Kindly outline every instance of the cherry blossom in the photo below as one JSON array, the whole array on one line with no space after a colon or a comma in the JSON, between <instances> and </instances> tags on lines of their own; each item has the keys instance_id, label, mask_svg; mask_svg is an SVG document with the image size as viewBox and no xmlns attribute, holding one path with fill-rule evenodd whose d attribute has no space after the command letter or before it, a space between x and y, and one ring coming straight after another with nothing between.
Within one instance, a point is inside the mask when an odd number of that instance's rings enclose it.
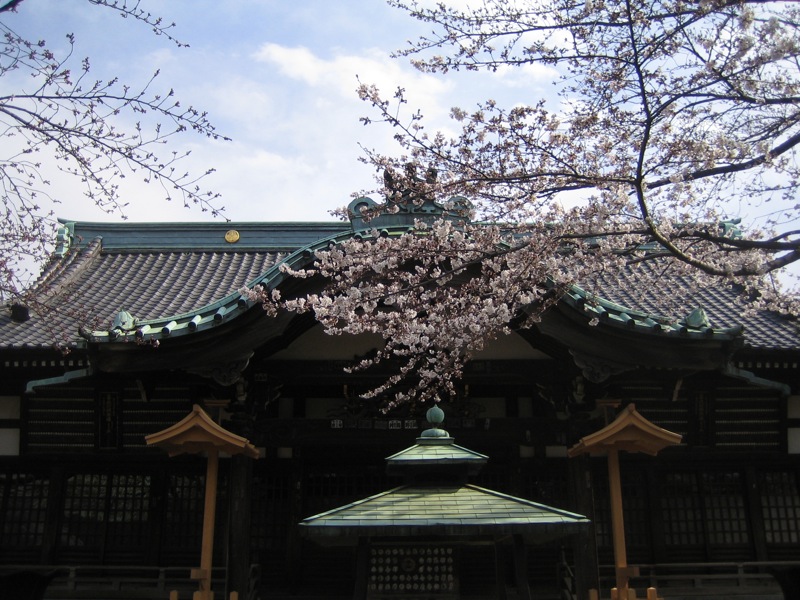
<instances>
[{"instance_id":1,"label":"cherry blossom","mask_svg":"<svg viewBox=\"0 0 800 600\"><path fill-rule=\"evenodd\" d=\"M382 178L384 202L365 217L396 213L402 204L459 196L469 198L475 211L461 219L421 220L407 234L354 239L318 253L312 265L292 275L321 277L326 283L315 295L267 302L275 309L312 311L330 334L379 333L386 345L353 367L362 370L384 361L397 365L397 371L368 395L389 399L389 406L451 395L467 361L491 339L513 328L531 326L573 284L600 298L610 284L631 294L649 294L663 315L681 315L693 302L685 290L734 285L746 310L777 309L797 315L797 294L787 269L800 259L797 146L800 141L800 9L795 3L731 0L633 2L629 0L486 0L474 9L391 0L390 4L431 25L432 33L398 52L425 72L478 71L544 65L561 74L555 82L562 101L554 108L536 97L507 108L490 99L450 111L457 135L427 130L422 113L410 111L402 88L388 97L367 82L358 91L375 112L363 121L391 127L400 151L390 157L367 150L366 158ZM679 278L688 283L672 294L669 282Z\"/></svg>"}]
</instances>

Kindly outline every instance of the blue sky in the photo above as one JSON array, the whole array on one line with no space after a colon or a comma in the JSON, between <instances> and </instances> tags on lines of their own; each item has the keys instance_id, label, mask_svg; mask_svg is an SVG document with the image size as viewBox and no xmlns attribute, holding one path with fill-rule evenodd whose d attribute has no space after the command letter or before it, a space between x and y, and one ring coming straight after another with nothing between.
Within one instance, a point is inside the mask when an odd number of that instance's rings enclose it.
<instances>
[{"instance_id":1,"label":"blue sky","mask_svg":"<svg viewBox=\"0 0 800 600\"><path fill-rule=\"evenodd\" d=\"M330 220L329 211L348 202L352 193L374 187L374 171L359 162L359 143L391 153L394 149L391 129L383 125L363 126L357 119L375 113L356 97L357 76L388 93L400 85L408 90L412 108L421 108L433 127L449 129L448 110L456 105L468 108L489 96L505 102L536 102L542 94L552 93L552 74L516 70L497 74L430 76L416 71L405 59L392 59L389 54L428 28L378 0L197 0L141 1L141 6L177 25L173 33L190 48L177 48L166 39L153 35L146 26L85 2L57 0L23 0L18 13L5 19L20 34L45 39L52 48L64 47L64 35L70 31L76 35L76 57L90 56L93 76L106 79L115 76L135 87L143 84L156 69L160 69L159 86L175 89L179 100L207 111L219 132L234 139L230 142L216 142L187 134L171 149L193 151L185 165L198 173L212 166L218 171L207 180L208 186L222 193L226 216L233 220ZM209 215L164 202L158 189L128 178L125 189L128 219L142 221L209 220ZM59 217L80 220L114 220L83 200L78 188L64 181L58 184L65 201L55 209Z\"/></svg>"}]
</instances>

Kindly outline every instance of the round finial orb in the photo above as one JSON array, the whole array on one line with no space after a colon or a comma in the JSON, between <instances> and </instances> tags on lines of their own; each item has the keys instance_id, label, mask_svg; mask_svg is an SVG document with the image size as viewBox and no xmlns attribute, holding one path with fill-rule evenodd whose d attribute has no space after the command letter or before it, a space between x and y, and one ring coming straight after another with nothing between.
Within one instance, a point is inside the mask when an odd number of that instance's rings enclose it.
<instances>
[{"instance_id":1,"label":"round finial orb","mask_svg":"<svg viewBox=\"0 0 800 600\"><path fill-rule=\"evenodd\" d=\"M433 425L441 424L444 420L444 413L442 409L437 406L439 405L435 405L426 411L426 417L427 421Z\"/></svg>"}]
</instances>

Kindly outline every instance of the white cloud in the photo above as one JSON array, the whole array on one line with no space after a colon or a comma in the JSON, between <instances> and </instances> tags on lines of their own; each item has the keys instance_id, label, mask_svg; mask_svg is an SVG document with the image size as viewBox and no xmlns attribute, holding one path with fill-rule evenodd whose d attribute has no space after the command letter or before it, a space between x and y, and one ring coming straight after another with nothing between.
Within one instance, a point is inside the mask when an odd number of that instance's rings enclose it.
<instances>
[{"instance_id":1,"label":"white cloud","mask_svg":"<svg viewBox=\"0 0 800 600\"><path fill-rule=\"evenodd\" d=\"M136 22L122 20L115 13L82 3L78 12L55 0L36 0L14 17L25 30L63 47L63 33L74 30L81 45L75 56L92 56L93 76L104 79L119 75L121 81L142 85L157 67L163 70L154 88L164 91L173 87L183 106L193 105L207 112L220 133L234 138L228 144L189 134L172 139L165 152L192 150L191 156L181 162L181 168L198 174L213 166L217 171L202 184L222 193L227 217L238 220L325 220L329 210L347 203L352 192L373 187L373 169L358 162L360 143L388 154L397 153L392 128L379 124L364 128L358 117L377 114L356 96L357 80L376 85L387 98L401 85L408 96L407 116L420 108L427 128L446 130L454 125L447 116L452 105L469 107L488 96L513 102L531 100L521 87L541 75L520 69L498 74L462 73L434 76L417 71L405 60L389 59L389 53L428 28L375 0L354 0L345 4L321 0L306 0L299 6L254 0L238 0L223 11L209 0L174 0L156 8L169 21L176 20L178 36L192 46L181 50ZM180 203L163 203L164 190L140 182L135 174L124 179L122 194L130 203L127 213L132 220L206 220L209 214L183 209ZM59 216L91 220L116 219L94 209L81 195L80 185L54 174L54 186L66 203L55 208ZM128 124L138 116L126 116Z\"/></svg>"},{"instance_id":2,"label":"white cloud","mask_svg":"<svg viewBox=\"0 0 800 600\"><path fill-rule=\"evenodd\" d=\"M261 46L254 56L257 61L273 66L282 75L322 91L334 92L342 98L359 104L355 93L358 82L376 85L384 94L391 95L398 85L406 89L412 106L422 109L426 114L438 115L442 113L443 97L454 89L452 81L422 73L403 62L390 59L385 51L374 49L365 50L358 54L341 54L328 58L319 57L305 47L287 47L272 43L268 43Z\"/></svg>"}]
</instances>

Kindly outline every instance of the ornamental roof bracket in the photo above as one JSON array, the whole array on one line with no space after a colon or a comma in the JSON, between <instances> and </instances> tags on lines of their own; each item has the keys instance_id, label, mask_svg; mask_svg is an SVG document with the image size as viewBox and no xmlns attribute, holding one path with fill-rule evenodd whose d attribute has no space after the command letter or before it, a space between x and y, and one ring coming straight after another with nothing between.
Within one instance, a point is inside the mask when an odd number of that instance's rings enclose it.
<instances>
[{"instance_id":1,"label":"ornamental roof bracket","mask_svg":"<svg viewBox=\"0 0 800 600\"><path fill-rule=\"evenodd\" d=\"M413 226L416 220L432 221L441 218L470 221L473 207L469 200L461 196L454 196L443 202L437 202L434 198L432 192L436 183L437 173L433 167L427 169L424 178L416 176L416 167L410 163L406 168L406 174L399 178L390 169L384 170L384 183L388 193L384 204L379 204L367 197L356 198L348 206L348 214L354 233L368 229L381 229L390 225L402 225Z\"/></svg>"},{"instance_id":2,"label":"ornamental roof bracket","mask_svg":"<svg viewBox=\"0 0 800 600\"><path fill-rule=\"evenodd\" d=\"M791 387L784 383L757 376L755 373L736 367L729 362L722 370L724 374L734 378L748 382L756 386L766 389L770 389L778 392L782 398L788 398L791 394Z\"/></svg>"},{"instance_id":3,"label":"ornamental roof bracket","mask_svg":"<svg viewBox=\"0 0 800 600\"><path fill-rule=\"evenodd\" d=\"M53 385L65 384L74 379L87 377L93 374L92 367L88 368L80 369L65 372L64 374L59 376L28 381L26 386L25 395L35 395L37 388Z\"/></svg>"},{"instance_id":4,"label":"ornamental roof bracket","mask_svg":"<svg viewBox=\"0 0 800 600\"><path fill-rule=\"evenodd\" d=\"M466 198L459 196L452 197L441 203L435 201L425 195L418 200L412 197L402 197L398 198L389 198L385 203L380 204L368 197L358 197L348 205L347 213L354 233L375 229L382 232L387 228L392 227L405 226L411 228L417 220L432 221L442 218L453 220L464 220L469 221L472 211L472 205Z\"/></svg>"},{"instance_id":5,"label":"ornamental roof bracket","mask_svg":"<svg viewBox=\"0 0 800 600\"><path fill-rule=\"evenodd\" d=\"M710 327L710 322L704 309L700 307L694 309L691 313L684 318L683 321L688 327L700 329Z\"/></svg>"},{"instance_id":6,"label":"ornamental roof bracket","mask_svg":"<svg viewBox=\"0 0 800 600\"><path fill-rule=\"evenodd\" d=\"M719 226L722 237L727 237L733 239L740 239L742 236L742 231L740 226L741 218L736 218L725 220L719 222Z\"/></svg>"},{"instance_id":7,"label":"ornamental roof bracket","mask_svg":"<svg viewBox=\"0 0 800 600\"><path fill-rule=\"evenodd\" d=\"M57 229L55 244L54 254L62 258L67 254L72 244L74 223L70 222L71 223L65 223Z\"/></svg>"},{"instance_id":8,"label":"ornamental roof bracket","mask_svg":"<svg viewBox=\"0 0 800 600\"><path fill-rule=\"evenodd\" d=\"M127 333L132 331L138 327L139 321L140 320L132 316L128 311L121 309L115 317L111 327L108 332L110 337L114 339L120 335L120 333Z\"/></svg>"}]
</instances>

